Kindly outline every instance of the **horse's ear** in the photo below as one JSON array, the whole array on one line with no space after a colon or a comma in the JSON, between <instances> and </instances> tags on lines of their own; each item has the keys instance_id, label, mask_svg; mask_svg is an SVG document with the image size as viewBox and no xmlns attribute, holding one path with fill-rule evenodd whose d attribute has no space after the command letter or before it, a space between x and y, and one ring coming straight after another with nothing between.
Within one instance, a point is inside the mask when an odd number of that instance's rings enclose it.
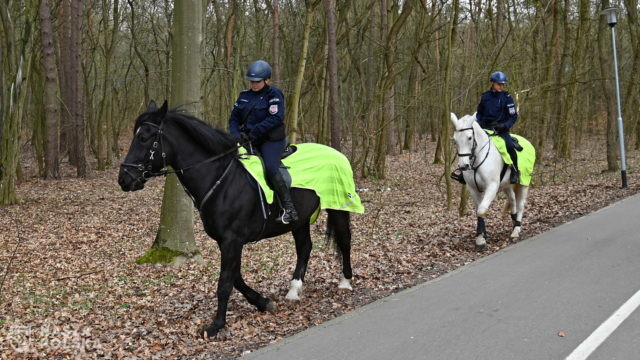
<instances>
[{"instance_id":1,"label":"horse's ear","mask_svg":"<svg viewBox=\"0 0 640 360\"><path fill-rule=\"evenodd\" d=\"M151 100L148 105L147 112L149 112L157 110L157 105L155 101L153 100Z\"/></svg>"},{"instance_id":2,"label":"horse's ear","mask_svg":"<svg viewBox=\"0 0 640 360\"><path fill-rule=\"evenodd\" d=\"M158 112L159 112L159 115L164 118L168 110L168 104L167 100L165 100L162 105Z\"/></svg>"},{"instance_id":3,"label":"horse's ear","mask_svg":"<svg viewBox=\"0 0 640 360\"><path fill-rule=\"evenodd\" d=\"M458 120L457 116L453 113L451 113L450 117L451 121L455 128L456 127L457 127Z\"/></svg>"}]
</instances>

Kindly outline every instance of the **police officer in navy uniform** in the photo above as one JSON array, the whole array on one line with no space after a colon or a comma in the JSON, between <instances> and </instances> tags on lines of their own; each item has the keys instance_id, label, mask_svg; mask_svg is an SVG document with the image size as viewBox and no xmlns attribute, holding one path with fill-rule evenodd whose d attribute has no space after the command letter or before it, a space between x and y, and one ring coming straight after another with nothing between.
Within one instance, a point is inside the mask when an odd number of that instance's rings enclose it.
<instances>
[{"instance_id":1,"label":"police officer in navy uniform","mask_svg":"<svg viewBox=\"0 0 640 360\"><path fill-rule=\"evenodd\" d=\"M509 132L511 127L514 125L518 117L516 105L513 98L505 89L506 84L508 80L506 75L502 71L491 73L490 80L492 83L491 89L483 94L477 109L476 118L482 128L495 130L496 134L505 140L505 143L513 164L510 179L510 184L515 184L519 183L519 175L517 154L516 150L521 151L521 147L515 143Z\"/></svg>"},{"instance_id":2,"label":"police officer in navy uniform","mask_svg":"<svg viewBox=\"0 0 640 360\"><path fill-rule=\"evenodd\" d=\"M246 80L250 81L250 88L241 92L235 103L229 119L229 129L231 134L239 143L244 144L251 142L252 146L260 151L264 164L266 175L273 189L277 194L282 204L284 212L277 220L287 224L298 219L296 211L288 188L279 170L281 156L287 144L284 119L285 113L285 104L282 90L268 84L272 71L271 66L265 61L259 60L250 64L246 73Z\"/></svg>"},{"instance_id":3,"label":"police officer in navy uniform","mask_svg":"<svg viewBox=\"0 0 640 360\"><path fill-rule=\"evenodd\" d=\"M515 184L519 183L519 175L517 154L516 150L521 151L522 149L519 145L515 143L509 132L511 127L516 123L518 115L515 102L511 96L505 89L507 81L507 77L502 71L491 73L490 80L492 82L491 89L482 94L480 102L477 108L476 117L478 123L484 129L494 130L496 134L505 140L506 147L513 163L510 178L510 183ZM464 183L464 179L461 173L454 172L450 175L454 179Z\"/></svg>"}]
</instances>

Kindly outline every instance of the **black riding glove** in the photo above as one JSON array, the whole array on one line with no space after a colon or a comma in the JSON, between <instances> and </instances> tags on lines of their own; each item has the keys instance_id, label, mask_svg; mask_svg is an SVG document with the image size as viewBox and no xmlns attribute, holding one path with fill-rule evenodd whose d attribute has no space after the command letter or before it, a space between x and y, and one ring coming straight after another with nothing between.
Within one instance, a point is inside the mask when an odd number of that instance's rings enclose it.
<instances>
[{"instance_id":1,"label":"black riding glove","mask_svg":"<svg viewBox=\"0 0 640 360\"><path fill-rule=\"evenodd\" d=\"M498 133L502 133L507 131L508 129L503 125L499 124L499 125L494 126L494 130Z\"/></svg>"}]
</instances>

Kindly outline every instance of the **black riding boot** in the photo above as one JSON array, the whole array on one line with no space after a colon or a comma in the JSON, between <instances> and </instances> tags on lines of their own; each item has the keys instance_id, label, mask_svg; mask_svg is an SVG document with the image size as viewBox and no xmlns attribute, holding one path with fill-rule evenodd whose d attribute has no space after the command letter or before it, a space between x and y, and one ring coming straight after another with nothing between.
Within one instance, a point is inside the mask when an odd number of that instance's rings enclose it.
<instances>
[{"instance_id":1,"label":"black riding boot","mask_svg":"<svg viewBox=\"0 0 640 360\"><path fill-rule=\"evenodd\" d=\"M272 186L274 190L277 194L281 202L284 211L282 215L275 220L281 222L285 225L298 220L298 216L293 203L290 193L289 189L286 184L281 174L278 172L274 175L270 176L270 181Z\"/></svg>"},{"instance_id":2,"label":"black riding boot","mask_svg":"<svg viewBox=\"0 0 640 360\"><path fill-rule=\"evenodd\" d=\"M519 184L520 182L520 175L519 171L518 166L517 152L513 149L509 149L508 152L511 158L512 162L512 167L510 175L510 183L513 184Z\"/></svg>"},{"instance_id":3,"label":"black riding boot","mask_svg":"<svg viewBox=\"0 0 640 360\"><path fill-rule=\"evenodd\" d=\"M466 182L464 178L463 173L460 169L455 169L450 175L451 179L455 180L461 183L462 184L466 184Z\"/></svg>"}]
</instances>

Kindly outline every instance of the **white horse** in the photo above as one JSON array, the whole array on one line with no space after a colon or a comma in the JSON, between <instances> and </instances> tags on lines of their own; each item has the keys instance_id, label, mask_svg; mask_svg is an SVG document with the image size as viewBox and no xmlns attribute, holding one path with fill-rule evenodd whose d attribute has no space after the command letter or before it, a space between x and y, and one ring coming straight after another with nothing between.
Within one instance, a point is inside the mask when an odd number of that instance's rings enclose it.
<instances>
[{"instance_id":1,"label":"white horse","mask_svg":"<svg viewBox=\"0 0 640 360\"><path fill-rule=\"evenodd\" d=\"M476 249L484 249L486 245L486 238L485 217L490 205L495 198L499 190L504 191L508 199L508 205L513 223L511 238L518 238L521 231L521 223L528 192L528 186L518 184L514 185L509 183L511 166L503 173L505 165L501 155L489 136L477 123L475 115L467 115L459 119L451 112L451 121L454 125L455 131L453 138L456 144L458 159L458 167L463 173L467 188L475 202L477 218Z\"/></svg>"}]
</instances>

